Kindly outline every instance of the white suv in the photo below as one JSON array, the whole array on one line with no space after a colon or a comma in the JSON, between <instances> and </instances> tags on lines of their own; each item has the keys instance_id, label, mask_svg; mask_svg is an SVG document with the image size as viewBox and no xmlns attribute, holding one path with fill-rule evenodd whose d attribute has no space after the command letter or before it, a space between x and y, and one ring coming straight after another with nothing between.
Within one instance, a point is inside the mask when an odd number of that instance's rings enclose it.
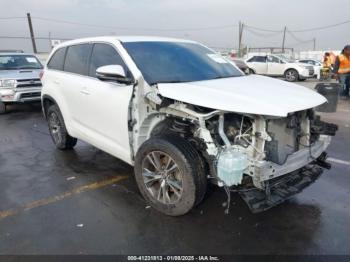
<instances>
[{"instance_id":1,"label":"white suv","mask_svg":"<svg viewBox=\"0 0 350 262\"><path fill-rule=\"evenodd\" d=\"M247 59L246 62L250 69L250 73L272 76L277 77L284 77L288 81L292 82L304 80L308 78L314 77L314 67L310 65L306 65L289 59L282 55L255 55Z\"/></svg>"},{"instance_id":2,"label":"white suv","mask_svg":"<svg viewBox=\"0 0 350 262\"><path fill-rule=\"evenodd\" d=\"M49 58L43 76L42 105L53 141L59 150L73 149L79 138L134 166L136 181L143 196L154 208L168 215L183 215L204 198L208 181L225 188L228 193L230 187L236 189L254 212L266 210L305 188L320 175L321 169L308 164L313 163L328 167L324 152L330 142L330 136L335 134L336 126L321 121L314 113L312 108L326 102L324 97L306 88L279 80L254 75L246 76L232 63L204 46L193 41L152 37L117 37L113 36L76 40L63 43L55 48Z\"/></svg>"}]
</instances>

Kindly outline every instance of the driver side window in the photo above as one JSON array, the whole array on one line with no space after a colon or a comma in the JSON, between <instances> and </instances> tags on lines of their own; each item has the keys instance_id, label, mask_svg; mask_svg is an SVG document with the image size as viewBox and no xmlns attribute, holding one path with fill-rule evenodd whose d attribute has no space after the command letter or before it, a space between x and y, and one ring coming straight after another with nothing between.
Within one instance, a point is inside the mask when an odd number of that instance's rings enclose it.
<instances>
[{"instance_id":1,"label":"driver side window","mask_svg":"<svg viewBox=\"0 0 350 262\"><path fill-rule=\"evenodd\" d=\"M131 74L123 60L119 54L113 47L108 44L99 43L95 43L97 44L94 44L89 67L89 76L94 77L96 77L96 71L99 67L107 65L121 65L126 73L127 77L131 77Z\"/></svg>"}]
</instances>

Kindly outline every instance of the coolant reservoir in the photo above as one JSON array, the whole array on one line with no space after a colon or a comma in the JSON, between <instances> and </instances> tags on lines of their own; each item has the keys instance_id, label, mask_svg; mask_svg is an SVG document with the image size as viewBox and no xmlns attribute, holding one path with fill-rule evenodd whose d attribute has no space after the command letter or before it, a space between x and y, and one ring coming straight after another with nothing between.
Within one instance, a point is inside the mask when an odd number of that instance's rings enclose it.
<instances>
[{"instance_id":1,"label":"coolant reservoir","mask_svg":"<svg viewBox=\"0 0 350 262\"><path fill-rule=\"evenodd\" d=\"M219 187L224 185L231 186L241 184L242 179L243 175L243 171L247 168L248 164L248 159L246 155L236 150L232 149L228 149L220 153L218 160L217 169L218 177L223 181L219 181Z\"/></svg>"}]
</instances>

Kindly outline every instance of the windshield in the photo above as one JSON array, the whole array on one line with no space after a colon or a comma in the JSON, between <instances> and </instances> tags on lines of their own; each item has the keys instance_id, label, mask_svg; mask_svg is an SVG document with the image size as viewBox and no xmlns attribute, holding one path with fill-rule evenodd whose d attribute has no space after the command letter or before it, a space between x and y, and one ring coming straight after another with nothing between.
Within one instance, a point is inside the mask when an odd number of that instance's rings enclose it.
<instances>
[{"instance_id":1,"label":"windshield","mask_svg":"<svg viewBox=\"0 0 350 262\"><path fill-rule=\"evenodd\" d=\"M35 56L27 55L0 55L0 70L9 70L30 69L42 69L42 65L41 64Z\"/></svg>"},{"instance_id":2,"label":"windshield","mask_svg":"<svg viewBox=\"0 0 350 262\"><path fill-rule=\"evenodd\" d=\"M184 42L125 42L123 45L130 55L142 73L145 79L150 85L158 83L188 82L224 78L242 76L242 72L238 69L229 61L200 44Z\"/></svg>"}]
</instances>

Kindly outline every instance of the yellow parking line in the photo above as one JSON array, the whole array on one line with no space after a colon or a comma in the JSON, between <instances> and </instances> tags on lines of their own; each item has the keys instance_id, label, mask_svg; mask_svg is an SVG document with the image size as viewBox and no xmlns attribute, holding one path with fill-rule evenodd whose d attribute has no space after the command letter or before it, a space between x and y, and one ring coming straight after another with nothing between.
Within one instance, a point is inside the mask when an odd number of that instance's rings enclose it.
<instances>
[{"instance_id":1,"label":"yellow parking line","mask_svg":"<svg viewBox=\"0 0 350 262\"><path fill-rule=\"evenodd\" d=\"M18 208L10 209L2 211L0 211L0 219L15 215L23 211L31 210L31 209L47 205L64 199L68 197L88 191L100 188L118 182L127 178L129 176L118 176L110 179L92 183L87 185L81 186L70 191L65 192L59 195L43 199L38 200L30 203L28 203Z\"/></svg>"}]
</instances>

